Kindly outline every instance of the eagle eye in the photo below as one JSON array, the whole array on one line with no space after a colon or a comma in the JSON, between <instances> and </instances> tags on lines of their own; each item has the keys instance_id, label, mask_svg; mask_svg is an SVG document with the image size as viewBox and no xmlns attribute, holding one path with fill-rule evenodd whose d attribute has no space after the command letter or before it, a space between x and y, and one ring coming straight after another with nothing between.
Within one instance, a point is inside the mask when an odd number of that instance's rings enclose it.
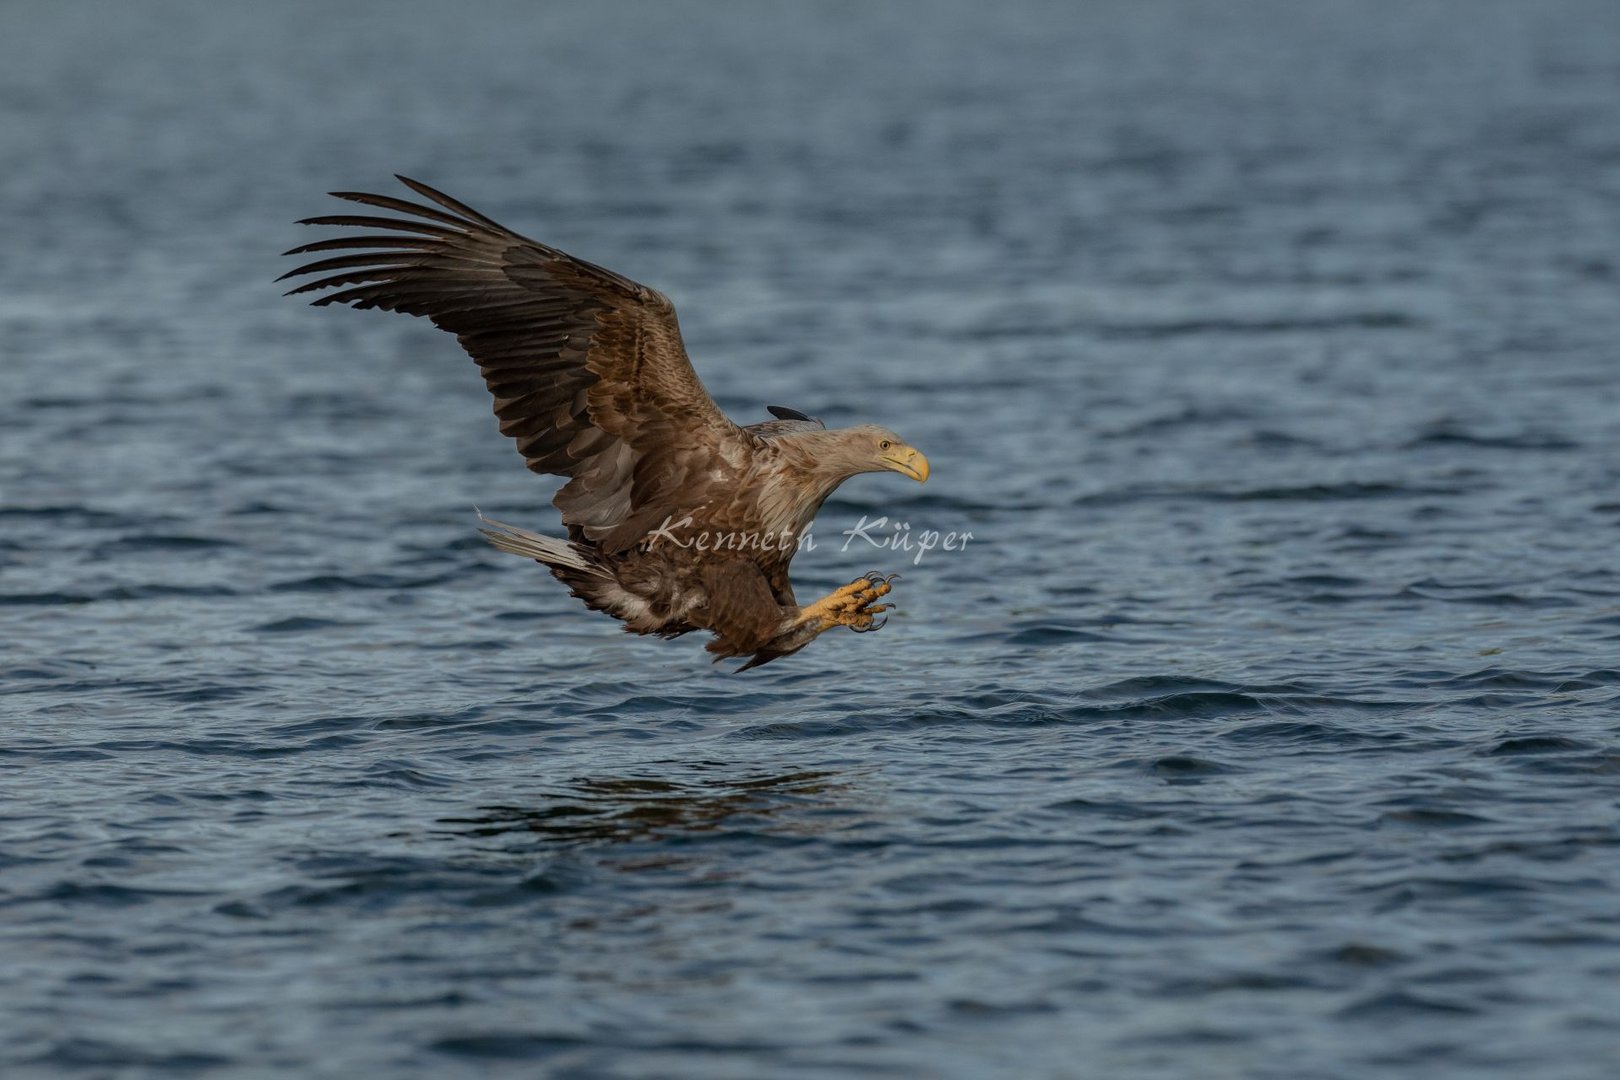
<instances>
[{"instance_id":1,"label":"eagle eye","mask_svg":"<svg viewBox=\"0 0 1620 1080\"><path fill-rule=\"evenodd\" d=\"M882 440L880 443L880 450L888 450L891 446L891 442L888 440Z\"/></svg>"}]
</instances>

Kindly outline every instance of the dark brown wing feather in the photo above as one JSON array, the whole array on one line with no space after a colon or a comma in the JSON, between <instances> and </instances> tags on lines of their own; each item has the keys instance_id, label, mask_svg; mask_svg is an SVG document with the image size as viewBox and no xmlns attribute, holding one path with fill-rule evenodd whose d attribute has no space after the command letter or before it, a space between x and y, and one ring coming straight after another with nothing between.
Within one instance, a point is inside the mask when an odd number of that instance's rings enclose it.
<instances>
[{"instance_id":1,"label":"dark brown wing feather","mask_svg":"<svg viewBox=\"0 0 1620 1080\"><path fill-rule=\"evenodd\" d=\"M407 216L332 215L307 219L302 223L393 230L384 234L340 237L295 247L287 255L365 249L319 259L282 276L325 274L288 294L334 290L313 301L316 306L337 303L424 316L454 335L481 368L503 433L513 438L531 470L570 477L554 500L567 524L609 553L627 550L667 517L702 504L717 465L752 446L753 438L726 418L701 384L686 355L673 306L663 295L603 268L517 234L423 183L398 178L436 206L359 192L333 192L337 197Z\"/></svg>"},{"instance_id":2,"label":"dark brown wing feather","mask_svg":"<svg viewBox=\"0 0 1620 1080\"><path fill-rule=\"evenodd\" d=\"M765 576L753 562L742 559L704 563L702 577L708 609L708 626L716 639L706 647L720 659L751 653L764 647L781 630L782 610Z\"/></svg>"}]
</instances>

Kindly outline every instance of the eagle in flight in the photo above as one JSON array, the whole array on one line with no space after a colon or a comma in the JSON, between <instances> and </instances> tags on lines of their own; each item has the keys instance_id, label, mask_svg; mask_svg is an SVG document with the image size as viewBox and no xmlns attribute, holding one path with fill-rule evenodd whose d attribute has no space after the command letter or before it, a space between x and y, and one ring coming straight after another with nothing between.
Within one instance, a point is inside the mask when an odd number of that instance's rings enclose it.
<instances>
[{"instance_id":1,"label":"eagle in flight","mask_svg":"<svg viewBox=\"0 0 1620 1080\"><path fill-rule=\"evenodd\" d=\"M453 334L482 371L502 433L514 439L530 470L568 478L555 497L568 538L550 537L485 519L484 534L497 549L537 560L589 607L615 616L631 632L671 637L708 630L715 659L750 657L738 671L796 652L826 630L842 625L864 633L881 628L893 577L870 573L810 604L799 605L787 572L791 558L825 499L846 480L862 472L895 471L922 483L930 475L927 458L892 432L872 424L836 430L795 410L772 406L774 419L742 427L727 418L704 388L687 357L672 303L659 292L519 234L421 182L397 178L431 205L379 194L333 192L339 198L400 215L338 214L305 219L302 224L375 230L296 246L287 255L347 251L310 262L282 276L322 275L288 293L321 293L313 305L341 304L421 315Z\"/></svg>"}]
</instances>

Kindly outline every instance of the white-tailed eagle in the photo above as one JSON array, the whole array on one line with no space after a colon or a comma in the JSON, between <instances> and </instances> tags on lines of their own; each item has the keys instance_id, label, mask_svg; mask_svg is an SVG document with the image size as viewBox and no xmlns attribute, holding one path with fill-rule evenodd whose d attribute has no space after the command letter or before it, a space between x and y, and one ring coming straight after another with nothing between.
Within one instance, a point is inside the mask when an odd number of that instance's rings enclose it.
<instances>
[{"instance_id":1,"label":"white-tailed eagle","mask_svg":"<svg viewBox=\"0 0 1620 1080\"><path fill-rule=\"evenodd\" d=\"M427 185L398 177L433 206L384 195L334 191L336 197L401 215L342 214L308 218L302 224L357 227L374 231L304 244L286 254L353 251L308 262L284 276L323 275L290 293L324 292L313 304L341 304L421 315L453 334L482 371L502 433L512 438L532 471L569 478L553 498L568 532L565 540L486 520L485 534L496 548L542 562L589 607L620 619L628 631L669 637L706 629L715 658L750 657L745 669L798 651L825 630L844 625L862 633L881 628L891 579L871 573L806 606L796 602L788 565L822 503L843 482L856 474L889 470L923 482L930 472L926 457L887 429L868 425L836 430L791 409L772 407L773 420L741 427L723 414L700 382L686 354L672 303L657 291L512 231Z\"/></svg>"}]
</instances>

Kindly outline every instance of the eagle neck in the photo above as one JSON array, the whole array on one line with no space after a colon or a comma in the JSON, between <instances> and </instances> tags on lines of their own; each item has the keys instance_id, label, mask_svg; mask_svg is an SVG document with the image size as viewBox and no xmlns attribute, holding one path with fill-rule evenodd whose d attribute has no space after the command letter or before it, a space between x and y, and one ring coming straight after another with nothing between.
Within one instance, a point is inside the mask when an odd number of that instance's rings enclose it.
<instances>
[{"instance_id":1,"label":"eagle neck","mask_svg":"<svg viewBox=\"0 0 1620 1080\"><path fill-rule=\"evenodd\" d=\"M778 447L777 483L773 485L784 497L780 509L783 513L782 525L797 534L809 526L825 501L842 483L860 472L838 461L836 452L829 454L823 452L834 447L819 445L821 432L803 434Z\"/></svg>"}]
</instances>

